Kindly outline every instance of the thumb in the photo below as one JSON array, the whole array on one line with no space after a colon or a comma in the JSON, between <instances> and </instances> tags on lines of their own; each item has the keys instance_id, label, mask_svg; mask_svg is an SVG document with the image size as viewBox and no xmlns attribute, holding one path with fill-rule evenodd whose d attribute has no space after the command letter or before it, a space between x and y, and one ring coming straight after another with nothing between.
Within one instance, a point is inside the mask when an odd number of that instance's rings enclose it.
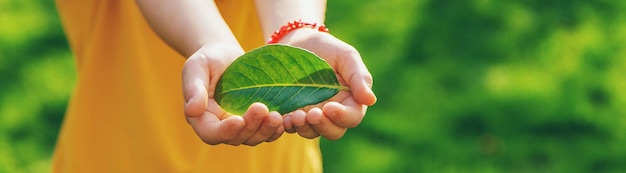
<instances>
[{"instance_id":1,"label":"thumb","mask_svg":"<svg viewBox=\"0 0 626 173\"><path fill-rule=\"evenodd\" d=\"M185 64L183 68L183 94L185 101L185 106L184 110L186 115L192 117L202 116L207 107L208 101L208 80L209 82L208 73L208 67L205 62L203 58L195 57L192 55Z\"/></svg>"},{"instance_id":2,"label":"thumb","mask_svg":"<svg viewBox=\"0 0 626 173\"><path fill-rule=\"evenodd\" d=\"M376 103L377 99L371 88L373 84L373 79L367 68L363 62L361 57L355 49L352 49L352 51L349 51L340 57L338 64L340 69L338 71L347 83L350 88L350 91L354 97L356 101L362 104L370 106Z\"/></svg>"},{"instance_id":3,"label":"thumb","mask_svg":"<svg viewBox=\"0 0 626 173\"><path fill-rule=\"evenodd\" d=\"M375 104L377 100L377 99L374 93L371 88L372 84L372 79L371 75L368 73L366 74L361 75L355 74L350 80L350 84L349 84L352 94L357 102L358 102L365 105L371 106Z\"/></svg>"},{"instance_id":4,"label":"thumb","mask_svg":"<svg viewBox=\"0 0 626 173\"><path fill-rule=\"evenodd\" d=\"M185 106L184 110L186 115L192 117L202 116L207 107L208 101L208 94L206 90L202 84L201 81L197 81L185 86L184 92L185 100Z\"/></svg>"}]
</instances>

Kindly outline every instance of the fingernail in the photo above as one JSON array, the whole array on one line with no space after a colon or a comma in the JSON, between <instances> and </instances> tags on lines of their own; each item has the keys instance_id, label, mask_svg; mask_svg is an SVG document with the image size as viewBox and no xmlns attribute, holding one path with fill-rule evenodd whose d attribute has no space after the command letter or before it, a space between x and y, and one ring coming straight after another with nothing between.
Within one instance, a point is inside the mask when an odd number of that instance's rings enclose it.
<instances>
[{"instance_id":1,"label":"fingernail","mask_svg":"<svg viewBox=\"0 0 626 173\"><path fill-rule=\"evenodd\" d=\"M373 92L372 89L372 84L365 81L363 81L363 83L367 88L369 92Z\"/></svg>"}]
</instances>

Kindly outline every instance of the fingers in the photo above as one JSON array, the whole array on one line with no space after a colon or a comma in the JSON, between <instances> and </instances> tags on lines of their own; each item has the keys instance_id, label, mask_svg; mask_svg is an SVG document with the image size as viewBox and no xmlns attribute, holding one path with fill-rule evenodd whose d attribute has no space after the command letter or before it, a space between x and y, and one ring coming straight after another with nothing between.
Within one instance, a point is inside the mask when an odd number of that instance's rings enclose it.
<instances>
[{"instance_id":1,"label":"fingers","mask_svg":"<svg viewBox=\"0 0 626 173\"><path fill-rule=\"evenodd\" d=\"M366 112L367 106L358 103L351 97L347 97L341 104L337 102L330 102L324 105L322 109L324 113L331 121L339 126L349 128L353 128L359 125L364 117Z\"/></svg>"},{"instance_id":2,"label":"fingers","mask_svg":"<svg viewBox=\"0 0 626 173\"><path fill-rule=\"evenodd\" d=\"M218 142L227 141L227 140L235 138L241 130L242 130L246 123L245 122L241 117L237 116L231 116L231 117L224 119L217 130L212 134L216 134L217 138L216 138Z\"/></svg>"},{"instance_id":3,"label":"fingers","mask_svg":"<svg viewBox=\"0 0 626 173\"><path fill-rule=\"evenodd\" d=\"M272 137L278 138L274 135L278 135L282 134L282 132L279 128L282 124L282 119L281 115L277 112L273 111L275 112L270 112L268 116L265 119L263 123L254 134L254 135L249 138L245 143L247 145L254 146L260 143L268 140L272 141Z\"/></svg>"},{"instance_id":4,"label":"fingers","mask_svg":"<svg viewBox=\"0 0 626 173\"><path fill-rule=\"evenodd\" d=\"M244 127L234 140L228 141L227 144L234 145L239 145L243 143L255 133L264 120L269 114L268 108L264 105L260 103L253 103L244 114L243 116L242 116L246 123L245 127Z\"/></svg>"},{"instance_id":5,"label":"fingers","mask_svg":"<svg viewBox=\"0 0 626 173\"><path fill-rule=\"evenodd\" d=\"M202 116L196 117L187 117L189 123L204 142L213 145L223 143L236 146L242 144L254 146L264 142L274 141L280 137L284 131L283 121L281 115L277 112L268 112L268 108L263 104L254 102L243 116L231 116L222 120L221 120L214 114L206 111Z\"/></svg>"},{"instance_id":6,"label":"fingers","mask_svg":"<svg viewBox=\"0 0 626 173\"><path fill-rule=\"evenodd\" d=\"M336 140L342 137L345 133L347 129L348 128L340 127L333 123L330 119L326 117L322 111L318 108L312 108L308 113L306 118L308 123L312 126L315 131L318 134L330 140Z\"/></svg>"},{"instance_id":7,"label":"fingers","mask_svg":"<svg viewBox=\"0 0 626 173\"><path fill-rule=\"evenodd\" d=\"M318 108L313 108L306 112L298 110L285 116L284 120L278 112L268 112L268 108L264 105L260 103L254 103L244 115L242 119L243 123L237 123L236 116L232 116L221 123L214 131L221 135L215 136L203 136L205 142L211 144L221 140L224 144L237 145L243 144L253 146L257 145L263 142L269 142L277 139L286 131L290 133L297 132L300 136L311 139L322 136L330 140L336 140L342 138L348 128L352 128L360 124L366 112L367 106L358 103L351 97L347 97L341 104L337 102L330 102L324 105L322 109ZM216 128L208 126L208 129ZM227 123L227 121L232 121L232 123Z\"/></svg>"},{"instance_id":8,"label":"fingers","mask_svg":"<svg viewBox=\"0 0 626 173\"><path fill-rule=\"evenodd\" d=\"M347 97L342 103L334 102L330 102L325 104L322 109L318 108L312 108L307 112L299 110L289 114L284 117L284 126L289 134L290 133L297 132L300 136L311 139L320 136L322 136L330 140L335 140L340 139L344 135L348 128L353 128L361 123L366 111L367 106L358 103L351 97Z\"/></svg>"},{"instance_id":9,"label":"fingers","mask_svg":"<svg viewBox=\"0 0 626 173\"><path fill-rule=\"evenodd\" d=\"M316 108L312 108L306 115L306 121L312 128L315 133L311 132L302 132L298 129L299 134L317 134L329 140L335 140L340 139L344 135L348 128L353 128L361 123L366 111L367 106L358 103L351 97L347 97L342 104L335 102L330 102L324 105L322 109Z\"/></svg>"},{"instance_id":10,"label":"fingers","mask_svg":"<svg viewBox=\"0 0 626 173\"><path fill-rule=\"evenodd\" d=\"M307 121L307 113L301 110L296 110L298 111L293 112L291 116L292 123L295 130L300 136L311 139L318 137L319 135Z\"/></svg>"},{"instance_id":11,"label":"fingers","mask_svg":"<svg viewBox=\"0 0 626 173\"><path fill-rule=\"evenodd\" d=\"M198 135L202 140L204 142L211 145L215 145L234 139L245 125L245 121L241 117L237 116L232 116L223 120L219 120L216 116L209 112L204 112L203 116L193 117L187 116L188 121Z\"/></svg>"},{"instance_id":12,"label":"fingers","mask_svg":"<svg viewBox=\"0 0 626 173\"><path fill-rule=\"evenodd\" d=\"M260 103L253 103L248 110L243 116L246 123L245 127L241 131L234 140L228 141L225 143L232 145L238 145L243 144L253 146L268 140L272 140L273 137L277 138L282 134L284 130L279 129L283 123L281 115L277 112L269 112L268 108L264 104Z\"/></svg>"},{"instance_id":13,"label":"fingers","mask_svg":"<svg viewBox=\"0 0 626 173\"><path fill-rule=\"evenodd\" d=\"M285 131L285 127L284 126L280 126L277 130L276 128L276 132L267 140L265 141L267 142L271 142L276 140L282 136L282 135Z\"/></svg>"},{"instance_id":14,"label":"fingers","mask_svg":"<svg viewBox=\"0 0 626 173\"><path fill-rule=\"evenodd\" d=\"M292 118L291 118L293 113L288 113L290 114L285 115L283 119L284 125L283 125L285 129L285 132L290 133L294 133L296 132L295 127L294 127L292 122Z\"/></svg>"}]
</instances>

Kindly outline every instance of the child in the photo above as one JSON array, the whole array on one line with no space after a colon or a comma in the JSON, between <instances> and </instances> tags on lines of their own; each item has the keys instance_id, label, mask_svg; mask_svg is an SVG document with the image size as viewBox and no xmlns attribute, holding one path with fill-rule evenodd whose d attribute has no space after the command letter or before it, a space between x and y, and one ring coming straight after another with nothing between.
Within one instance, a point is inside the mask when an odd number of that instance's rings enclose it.
<instances>
[{"instance_id":1,"label":"child","mask_svg":"<svg viewBox=\"0 0 626 173\"><path fill-rule=\"evenodd\" d=\"M358 125L365 114L367 106L375 104L376 98L371 90L372 78L356 50L333 36L316 28L298 28L278 39L279 43L301 47L312 51L325 59L335 69L341 83L350 87L350 91L343 91L327 102L282 116L276 112L270 112L264 104L254 103L243 116L232 116L220 109L213 99L214 86L226 67L246 50L261 46L274 32L290 21L299 20L323 24L326 1L270 0L222 0L214 1L172 0L143 0L131 1L115 0L99 1L57 0L57 4L70 45L77 59L78 82L66 115L53 158L53 172L322 172L318 135L334 140L341 138L347 129ZM300 135L282 135L284 131Z\"/></svg>"}]
</instances>

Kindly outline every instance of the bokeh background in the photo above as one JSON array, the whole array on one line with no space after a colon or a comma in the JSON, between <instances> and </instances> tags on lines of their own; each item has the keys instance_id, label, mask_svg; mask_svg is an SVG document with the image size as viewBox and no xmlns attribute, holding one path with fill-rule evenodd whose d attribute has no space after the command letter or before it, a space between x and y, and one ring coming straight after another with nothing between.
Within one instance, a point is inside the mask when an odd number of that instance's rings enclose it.
<instances>
[{"instance_id":1,"label":"bokeh background","mask_svg":"<svg viewBox=\"0 0 626 173\"><path fill-rule=\"evenodd\" d=\"M367 116L359 127L349 130L343 139L336 141L322 141L325 172L619 172L626 171L626 91L626 22L626 1L600 0L529 0L507 1L485 0L341 0L328 2L327 23L333 34L358 48L375 78L374 89L380 101L369 109ZM52 0L0 0L0 172L45 172L49 170L50 158L65 110L76 79L72 54L69 49Z\"/></svg>"}]
</instances>

